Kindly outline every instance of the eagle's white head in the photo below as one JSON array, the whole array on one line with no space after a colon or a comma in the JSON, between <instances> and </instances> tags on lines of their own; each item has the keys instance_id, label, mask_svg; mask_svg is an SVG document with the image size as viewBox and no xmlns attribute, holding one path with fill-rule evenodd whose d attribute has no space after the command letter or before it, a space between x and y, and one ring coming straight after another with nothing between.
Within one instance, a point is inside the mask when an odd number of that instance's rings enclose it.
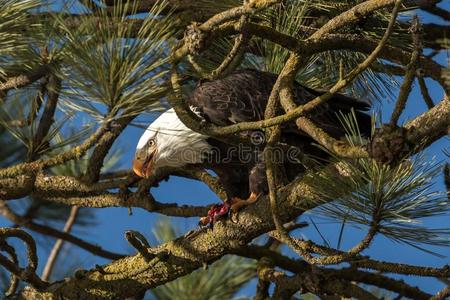
<instances>
[{"instance_id":1,"label":"eagle's white head","mask_svg":"<svg viewBox=\"0 0 450 300\"><path fill-rule=\"evenodd\" d=\"M158 117L146 130L139 140L133 162L133 170L138 176L147 178L161 167L181 167L187 164L201 163L205 155L211 151L211 147L206 140L208 137L192 130L185 126L177 116L173 109L169 109Z\"/></svg>"}]
</instances>

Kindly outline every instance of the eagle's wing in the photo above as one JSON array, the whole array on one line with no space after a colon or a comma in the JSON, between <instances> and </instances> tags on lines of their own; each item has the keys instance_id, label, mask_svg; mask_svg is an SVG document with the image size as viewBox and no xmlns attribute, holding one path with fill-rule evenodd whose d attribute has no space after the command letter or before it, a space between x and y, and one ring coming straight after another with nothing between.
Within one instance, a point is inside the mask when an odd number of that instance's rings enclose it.
<instances>
[{"instance_id":1,"label":"eagle's wing","mask_svg":"<svg viewBox=\"0 0 450 300\"><path fill-rule=\"evenodd\" d=\"M188 99L189 104L199 109L204 117L209 121L217 125L222 126L240 122L260 120L264 118L264 112L269 95L276 78L269 76L265 73L253 70L242 70L231 74L227 77L211 81L201 81Z\"/></svg>"},{"instance_id":2,"label":"eagle's wing","mask_svg":"<svg viewBox=\"0 0 450 300\"><path fill-rule=\"evenodd\" d=\"M264 119L264 113L266 105L277 76L271 73L248 69L243 69L231 74L223 78L212 81L201 81L188 99L188 104L198 109L204 118L210 122L220 126L228 125L241 122L255 121ZM345 114L349 113L354 108L361 132L368 135L370 131L370 117L363 112L370 107L367 103L341 94L337 94L331 99L308 114L315 123L336 138L341 136L345 133L336 114L340 111ZM295 101L297 105L302 105L325 92L317 91L295 83L294 89ZM287 126L288 131L303 135L295 126ZM280 109L279 114L283 113Z\"/></svg>"}]
</instances>

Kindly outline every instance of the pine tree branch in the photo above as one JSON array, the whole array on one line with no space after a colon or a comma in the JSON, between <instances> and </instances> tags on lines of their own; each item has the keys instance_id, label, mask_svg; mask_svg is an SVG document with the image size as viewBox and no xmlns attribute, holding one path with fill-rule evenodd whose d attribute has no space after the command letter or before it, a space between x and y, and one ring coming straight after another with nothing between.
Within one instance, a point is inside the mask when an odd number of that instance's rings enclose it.
<instances>
[{"instance_id":1,"label":"pine tree branch","mask_svg":"<svg viewBox=\"0 0 450 300\"><path fill-rule=\"evenodd\" d=\"M77 206L89 208L101 208L116 207L141 208L147 211L161 214L169 216L186 217L197 217L206 215L211 205L203 206L197 206L179 205L176 203L162 203L155 200L151 194L143 195L140 193L134 193L126 195L118 193L112 193L104 192L104 193L92 196L55 197L51 197L46 196L45 199L47 201L70 206Z\"/></svg>"},{"instance_id":2,"label":"pine tree branch","mask_svg":"<svg viewBox=\"0 0 450 300\"><path fill-rule=\"evenodd\" d=\"M48 281L52 272L54 266L59 254L64 242L65 241L61 239L57 239L47 259L47 261L41 276L44 281ZM65 233L69 233L71 230L73 225L75 224L77 216L79 211L79 207L75 206L71 208L71 210L68 218L63 229L64 234Z\"/></svg>"},{"instance_id":3,"label":"pine tree branch","mask_svg":"<svg viewBox=\"0 0 450 300\"><path fill-rule=\"evenodd\" d=\"M86 272L83 276L59 285L49 293L44 293L45 296L50 298L60 295L67 297L92 297L95 291L92 287L102 288L103 296L121 298L133 295L145 289L151 288L184 275L198 268L202 267L205 262L215 261L225 254L232 252L261 234L274 229L270 209L267 202L262 199L254 205L241 212L239 223L235 224L230 221L216 223L212 230L200 232L193 236L180 238L156 248L151 248L151 253L169 253L169 258L164 261L159 261L156 265L133 277L133 281L128 281L126 274L133 270L145 268L146 263L140 255L115 261L103 268L108 273L104 276L95 269ZM315 195L308 184L299 179L278 191L280 207L280 219L284 222L294 219L300 215L303 211L311 208ZM365 261L360 263L360 267L380 269L384 271L393 272L397 271L401 274L414 274L443 277L450 269L433 269L391 264L381 262ZM128 289L122 289L124 283Z\"/></svg>"},{"instance_id":4,"label":"pine tree branch","mask_svg":"<svg viewBox=\"0 0 450 300\"><path fill-rule=\"evenodd\" d=\"M409 63L406 67L406 71L394 109L394 110L391 116L390 125L395 126L398 122L399 117L405 108L408 97L411 91L412 84L414 79L416 75L417 63L419 57L422 51L422 46L420 40L419 34L421 27L417 16L415 16L411 25L410 30L412 33L412 37L414 49L412 53L411 58Z\"/></svg>"},{"instance_id":5,"label":"pine tree branch","mask_svg":"<svg viewBox=\"0 0 450 300\"><path fill-rule=\"evenodd\" d=\"M349 281L357 282L375 286L394 292L413 299L419 299L424 300L432 296L415 287L411 286L400 280L391 278L384 275L371 272L366 272L353 268L335 269L314 267L314 270L320 272L324 272L326 277L340 278ZM233 251L232 254L257 260L267 256L276 266L291 272L295 274L300 273L307 273L312 272L311 266L303 260L296 260L285 256L277 252L273 251L261 246L251 245L247 245Z\"/></svg>"},{"instance_id":6,"label":"pine tree branch","mask_svg":"<svg viewBox=\"0 0 450 300\"><path fill-rule=\"evenodd\" d=\"M94 146L101 137L108 129L109 125L107 123L98 128L96 132L87 139L81 144L67 151L47 159L40 159L32 162L24 163L1 169L0 172L0 178L13 177L26 173L31 174L35 174L40 171L44 169L49 168L56 165L62 164L68 161L82 157L90 148Z\"/></svg>"},{"instance_id":7,"label":"pine tree branch","mask_svg":"<svg viewBox=\"0 0 450 300\"><path fill-rule=\"evenodd\" d=\"M0 92L6 92L11 89L18 89L26 86L38 80L48 74L50 70L50 65L46 64L40 66L35 69L20 75L14 76L7 79L3 82L0 82Z\"/></svg>"},{"instance_id":8,"label":"pine tree branch","mask_svg":"<svg viewBox=\"0 0 450 300\"><path fill-rule=\"evenodd\" d=\"M35 136L33 137L31 149L32 149L29 154L29 161L35 160L38 156L38 152L45 150L45 145L43 148L42 144L49 131L51 127L54 122L54 115L56 111L61 85L61 81L54 75L50 75L47 84L45 88L47 95L47 100L41 117L39 123Z\"/></svg>"},{"instance_id":9,"label":"pine tree branch","mask_svg":"<svg viewBox=\"0 0 450 300\"><path fill-rule=\"evenodd\" d=\"M397 274L412 275L428 277L450 277L450 267L447 265L441 268L436 268L417 266L405 264L392 263L388 262L367 259L359 261L352 261L352 266L360 268L365 268L375 270L382 272L394 273Z\"/></svg>"},{"instance_id":10,"label":"pine tree branch","mask_svg":"<svg viewBox=\"0 0 450 300\"><path fill-rule=\"evenodd\" d=\"M352 256L349 262L353 267L370 269L385 272L400 274L421 276L428 277L450 277L450 267L447 265L441 268L435 268L425 267L403 264L393 263L373 260L357 254ZM331 257L342 257L347 255L347 252L319 245L311 241L300 241L300 245L303 246L303 250L309 254L314 253ZM269 235L282 242L283 241L277 231L269 232Z\"/></svg>"},{"instance_id":11,"label":"pine tree branch","mask_svg":"<svg viewBox=\"0 0 450 300\"><path fill-rule=\"evenodd\" d=\"M150 212L160 213L166 215L183 217L204 216L207 212L210 206L180 206L175 203L161 203L155 200L152 195L147 192L148 188L156 184L169 175L175 175L197 180L201 181L208 185L214 193L226 200L226 195L218 179L213 177L205 171L199 169L187 170L175 170L171 169L164 173L141 181L147 184L135 193L124 194L120 191L114 193L107 190L120 188L129 183L128 178L107 180L91 184L87 184L79 179L68 176L51 176L39 174L34 178L27 176L19 176L15 178L0 180L0 199L7 200L15 199L31 195L52 202L65 205L95 208L118 207L132 207L141 208Z\"/></svg>"},{"instance_id":12,"label":"pine tree branch","mask_svg":"<svg viewBox=\"0 0 450 300\"><path fill-rule=\"evenodd\" d=\"M431 5L427 6L421 7L421 9L429 13L439 17L448 22L450 21L450 12L446 10L435 5Z\"/></svg>"},{"instance_id":13,"label":"pine tree branch","mask_svg":"<svg viewBox=\"0 0 450 300\"><path fill-rule=\"evenodd\" d=\"M274 282L278 287L279 290L288 290L294 292L301 290L304 292L310 292L314 294L324 294L342 296L359 299L364 299L373 300L379 299L370 293L354 284L338 279L323 278L318 274L314 272L308 273L301 273L294 276L287 276L283 273L267 267L263 267L258 269L258 276L268 281ZM274 295L275 299L285 299L278 293L279 298Z\"/></svg>"},{"instance_id":14,"label":"pine tree branch","mask_svg":"<svg viewBox=\"0 0 450 300\"><path fill-rule=\"evenodd\" d=\"M21 269L16 263L12 262L2 255L0 253L0 264L8 270L19 278L29 283L34 287L38 289L42 289L48 286L48 283L44 281L36 275L35 271L36 272L38 261L36 249L36 245L31 235L20 229L12 228L0 228L0 238L3 240L10 237L14 237L19 239L24 242L27 248L27 256L28 264L25 269Z\"/></svg>"},{"instance_id":15,"label":"pine tree branch","mask_svg":"<svg viewBox=\"0 0 450 300\"><path fill-rule=\"evenodd\" d=\"M11 210L5 202L0 202L0 214L11 221L21 226L29 229L38 233L46 235L65 240L86 250L87 251L99 256L111 259L118 259L123 257L123 255L107 251L96 245L87 242L70 234L56 230L48 226L42 225L35 223L16 214Z\"/></svg>"},{"instance_id":16,"label":"pine tree branch","mask_svg":"<svg viewBox=\"0 0 450 300\"><path fill-rule=\"evenodd\" d=\"M423 76L418 75L417 77L420 89L423 99L429 109L433 108L434 107L434 103L430 95L424 79Z\"/></svg>"},{"instance_id":17,"label":"pine tree branch","mask_svg":"<svg viewBox=\"0 0 450 300\"><path fill-rule=\"evenodd\" d=\"M319 39L325 35L342 27L362 19L366 16L371 14L375 11L388 6L393 6L398 2L395 0L369 0L355 6L330 20L310 37L308 39L314 40L315 39Z\"/></svg>"},{"instance_id":18,"label":"pine tree branch","mask_svg":"<svg viewBox=\"0 0 450 300\"><path fill-rule=\"evenodd\" d=\"M89 159L87 169L84 176L82 178L83 181L87 183L93 183L99 180L100 173L103 166L104 160L109 152L113 144L122 132L128 125L137 115L132 115L132 116L121 118L108 130L104 133L96 143L95 147Z\"/></svg>"},{"instance_id":19,"label":"pine tree branch","mask_svg":"<svg viewBox=\"0 0 450 300\"><path fill-rule=\"evenodd\" d=\"M0 250L6 252L9 256L11 260L14 265L18 266L19 264L17 256L15 249L6 242L6 240L4 240L0 242ZM20 278L18 276L11 272L10 279L10 284L8 290L5 291L5 295L8 296L13 294L16 292L19 282Z\"/></svg>"},{"instance_id":20,"label":"pine tree branch","mask_svg":"<svg viewBox=\"0 0 450 300\"><path fill-rule=\"evenodd\" d=\"M429 300L442 300L447 299L449 298L446 298L450 296L450 287L448 286L446 287L440 291L434 296L429 298Z\"/></svg>"}]
</instances>

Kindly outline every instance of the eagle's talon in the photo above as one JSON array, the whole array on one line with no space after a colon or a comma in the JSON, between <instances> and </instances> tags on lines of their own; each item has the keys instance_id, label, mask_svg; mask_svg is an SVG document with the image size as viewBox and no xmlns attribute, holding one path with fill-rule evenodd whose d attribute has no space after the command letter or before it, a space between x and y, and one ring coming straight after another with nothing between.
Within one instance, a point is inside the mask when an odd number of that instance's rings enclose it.
<instances>
[{"instance_id":1,"label":"eagle's talon","mask_svg":"<svg viewBox=\"0 0 450 300\"><path fill-rule=\"evenodd\" d=\"M229 217L232 223L237 224L239 220L238 215L239 215L238 211L235 212L230 209L230 213L229 216L231 217Z\"/></svg>"},{"instance_id":2,"label":"eagle's talon","mask_svg":"<svg viewBox=\"0 0 450 300\"><path fill-rule=\"evenodd\" d=\"M232 202L230 209L233 212L238 212L241 207L250 205L251 204L255 203L258 199L260 195L260 194L257 195L256 193L252 192L249 197L249 198L245 200L238 197L233 197L231 202Z\"/></svg>"}]
</instances>

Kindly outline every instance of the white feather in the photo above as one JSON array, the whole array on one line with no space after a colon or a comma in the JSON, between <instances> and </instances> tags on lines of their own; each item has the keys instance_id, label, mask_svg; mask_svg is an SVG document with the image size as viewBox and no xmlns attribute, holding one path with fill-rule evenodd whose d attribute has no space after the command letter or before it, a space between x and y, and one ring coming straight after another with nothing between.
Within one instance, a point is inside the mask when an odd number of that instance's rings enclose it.
<instances>
[{"instance_id":1,"label":"white feather","mask_svg":"<svg viewBox=\"0 0 450 300\"><path fill-rule=\"evenodd\" d=\"M211 146L206 142L207 136L198 133L190 129L180 121L173 109L169 109L158 117L146 130L140 139L137 146L137 150L141 149L147 144L150 139L155 139L157 148L157 152L154 158L155 163L154 168L166 166L179 167L189 164L196 163L201 163L203 156L211 151Z\"/></svg>"}]
</instances>

